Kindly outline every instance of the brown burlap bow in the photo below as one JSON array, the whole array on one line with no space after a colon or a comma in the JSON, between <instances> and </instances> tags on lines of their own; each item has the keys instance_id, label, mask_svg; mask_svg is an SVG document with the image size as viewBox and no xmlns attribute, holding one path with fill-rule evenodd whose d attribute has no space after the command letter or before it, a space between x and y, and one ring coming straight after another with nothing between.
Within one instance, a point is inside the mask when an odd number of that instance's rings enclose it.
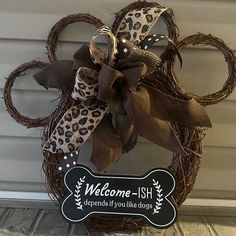
<instances>
[{"instance_id":1,"label":"brown burlap bow","mask_svg":"<svg viewBox=\"0 0 236 236\"><path fill-rule=\"evenodd\" d=\"M210 121L203 107L193 99L189 100L182 100L165 93L158 89L151 86L147 86L143 81L148 79L147 75L149 68L148 61L131 60L127 60L128 56L131 52L139 52L141 49L123 40L120 46L121 38L119 42L107 27L103 27L96 32L91 42L89 47L84 46L75 53L73 63L70 61L59 61L52 64L42 70L34 76L37 82L45 87L55 87L59 88L64 92L72 91L71 96L77 102L66 112L58 123L50 138L43 147L45 151L55 153L60 151L65 153L78 151L91 134L93 138L93 150L91 160L95 165L99 171L105 171L117 161L119 160L122 154L122 147L131 137L131 135L124 135L130 129L135 130L140 136L171 151L179 153L185 153L185 151L172 127L171 122L176 122L188 126L200 126L211 127ZM108 51L107 55L96 45L95 40L98 35L105 35L108 43ZM114 119L117 115L119 119L124 120L124 125L120 126L115 124ZM72 67L77 70L76 74L73 73ZM75 75L75 82L72 82ZM160 59L155 55L158 61Z\"/></svg>"}]
</instances>

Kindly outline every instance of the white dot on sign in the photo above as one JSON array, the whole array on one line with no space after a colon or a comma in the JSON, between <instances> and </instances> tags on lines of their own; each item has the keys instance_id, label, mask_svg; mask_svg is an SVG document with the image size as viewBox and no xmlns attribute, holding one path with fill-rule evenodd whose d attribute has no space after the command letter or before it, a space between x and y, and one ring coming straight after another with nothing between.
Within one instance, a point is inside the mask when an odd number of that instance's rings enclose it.
<instances>
[{"instance_id":1,"label":"white dot on sign","mask_svg":"<svg viewBox=\"0 0 236 236\"><path fill-rule=\"evenodd\" d=\"M156 42L160 41L158 40L160 39L155 39Z\"/></svg>"},{"instance_id":2,"label":"white dot on sign","mask_svg":"<svg viewBox=\"0 0 236 236\"><path fill-rule=\"evenodd\" d=\"M144 48L145 49L149 48L148 47L147 44Z\"/></svg>"},{"instance_id":3,"label":"white dot on sign","mask_svg":"<svg viewBox=\"0 0 236 236\"><path fill-rule=\"evenodd\" d=\"M73 157L73 153L71 153L70 156Z\"/></svg>"},{"instance_id":4,"label":"white dot on sign","mask_svg":"<svg viewBox=\"0 0 236 236\"><path fill-rule=\"evenodd\" d=\"M80 152L76 151L76 155L80 154L78 153Z\"/></svg>"},{"instance_id":5,"label":"white dot on sign","mask_svg":"<svg viewBox=\"0 0 236 236\"><path fill-rule=\"evenodd\" d=\"M58 170L61 171L62 169L62 167L58 167Z\"/></svg>"},{"instance_id":6,"label":"white dot on sign","mask_svg":"<svg viewBox=\"0 0 236 236\"><path fill-rule=\"evenodd\" d=\"M155 34L152 36L156 37L158 35Z\"/></svg>"},{"instance_id":7,"label":"white dot on sign","mask_svg":"<svg viewBox=\"0 0 236 236\"><path fill-rule=\"evenodd\" d=\"M129 52L128 51L127 47L126 49L125 47L123 51L125 52L123 53L125 53Z\"/></svg>"},{"instance_id":8,"label":"white dot on sign","mask_svg":"<svg viewBox=\"0 0 236 236\"><path fill-rule=\"evenodd\" d=\"M165 38L165 36L161 36L161 38Z\"/></svg>"},{"instance_id":9,"label":"white dot on sign","mask_svg":"<svg viewBox=\"0 0 236 236\"><path fill-rule=\"evenodd\" d=\"M125 43L126 43L126 39L122 39L122 42Z\"/></svg>"},{"instance_id":10,"label":"white dot on sign","mask_svg":"<svg viewBox=\"0 0 236 236\"><path fill-rule=\"evenodd\" d=\"M64 156L65 161L67 158L67 156Z\"/></svg>"},{"instance_id":11,"label":"white dot on sign","mask_svg":"<svg viewBox=\"0 0 236 236\"><path fill-rule=\"evenodd\" d=\"M73 165L76 165L76 162L74 160Z\"/></svg>"},{"instance_id":12,"label":"white dot on sign","mask_svg":"<svg viewBox=\"0 0 236 236\"><path fill-rule=\"evenodd\" d=\"M151 41L152 39L153 38L148 38L148 41Z\"/></svg>"},{"instance_id":13,"label":"white dot on sign","mask_svg":"<svg viewBox=\"0 0 236 236\"><path fill-rule=\"evenodd\" d=\"M68 168L71 166L68 164L65 166Z\"/></svg>"}]
</instances>

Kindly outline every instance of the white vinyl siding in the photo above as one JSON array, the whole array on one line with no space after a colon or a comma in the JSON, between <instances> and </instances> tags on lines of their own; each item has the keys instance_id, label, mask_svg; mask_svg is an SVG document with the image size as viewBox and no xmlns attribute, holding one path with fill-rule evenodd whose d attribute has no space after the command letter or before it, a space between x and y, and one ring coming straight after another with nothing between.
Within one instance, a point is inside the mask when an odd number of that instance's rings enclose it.
<instances>
[{"instance_id":1,"label":"white vinyl siding","mask_svg":"<svg viewBox=\"0 0 236 236\"><path fill-rule=\"evenodd\" d=\"M14 68L23 63L36 58L47 62L47 57L45 48L47 35L51 27L61 18L69 14L81 12L89 13L99 18L106 24L110 26L114 19L114 14L131 2L127 0L116 1L108 0L39 0L35 1L29 0L0 0L0 95L2 96L5 79ZM207 196L228 198L236 195L236 91L226 100L216 105L207 107L207 111L213 124L213 128L206 131L206 136L204 140L204 155L201 168L194 190L193 195L203 197ZM7 112L2 98L0 104L0 189L19 190L33 190L41 191L44 181L41 169L42 159L40 138L41 129L28 129L16 123ZM171 7L174 11L176 22L179 27L181 39L196 32L210 33L223 39L229 47L236 50L236 2L229 0L224 1L216 0L180 0L176 1L170 0L159 0L160 5ZM176 65L176 71L183 86L191 91L200 94L206 94L220 89L227 77L227 66L221 53L212 48L205 46L199 46L195 48L191 46L182 52L184 66L181 71ZM34 117L50 114L58 101L50 102L58 97L57 91L46 91L29 77L17 80L13 92L13 100L16 107L21 111ZM120 162L114 166L112 172L131 174L143 174L146 170L158 166L167 166L171 159L171 153L140 138L139 143L133 152L123 156ZM58 58L71 59L74 52L84 43L89 41L95 29L84 23L72 25L62 33L57 52ZM90 148L88 143L83 149L83 161L86 162ZM160 29L165 29L161 24Z\"/></svg>"}]
</instances>

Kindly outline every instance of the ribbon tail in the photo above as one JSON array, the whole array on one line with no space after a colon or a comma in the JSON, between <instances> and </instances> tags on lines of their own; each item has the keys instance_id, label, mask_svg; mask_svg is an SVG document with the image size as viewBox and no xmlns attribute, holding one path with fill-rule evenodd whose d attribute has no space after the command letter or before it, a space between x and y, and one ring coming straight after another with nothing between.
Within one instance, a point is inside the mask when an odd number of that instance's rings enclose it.
<instances>
[{"instance_id":1,"label":"ribbon tail","mask_svg":"<svg viewBox=\"0 0 236 236\"><path fill-rule=\"evenodd\" d=\"M60 60L48 65L41 70L35 74L33 76L36 82L40 85L47 89L50 88L55 88L59 89L63 92L73 91L74 83L75 73L73 70L73 61L67 60Z\"/></svg>"},{"instance_id":2,"label":"ribbon tail","mask_svg":"<svg viewBox=\"0 0 236 236\"><path fill-rule=\"evenodd\" d=\"M100 122L106 113L108 109L101 103L86 104L82 101L81 103L70 108L63 116L56 127L51 136L44 146L43 149L52 153L56 153L60 151L64 153L70 152L74 152L80 149L80 148L89 137Z\"/></svg>"},{"instance_id":3,"label":"ribbon tail","mask_svg":"<svg viewBox=\"0 0 236 236\"><path fill-rule=\"evenodd\" d=\"M189 126L190 127L195 126L208 127L212 127L211 122L203 106L198 103L195 99L185 100L174 97L159 90L151 87L147 85L147 92L146 96L150 102L150 110L152 115L158 117L159 119L166 120L172 122L176 122L185 126Z\"/></svg>"},{"instance_id":4,"label":"ribbon tail","mask_svg":"<svg viewBox=\"0 0 236 236\"><path fill-rule=\"evenodd\" d=\"M111 122L111 121L106 118L104 118L96 128L93 133L92 135L93 139L93 149L91 157L91 161L96 167L99 172L105 172L115 163L121 158L122 152L122 143L120 137L116 134Z\"/></svg>"},{"instance_id":5,"label":"ribbon tail","mask_svg":"<svg viewBox=\"0 0 236 236\"><path fill-rule=\"evenodd\" d=\"M122 151L123 153L127 153L128 152L134 148L137 142L137 134L135 130L133 125L129 119L126 115L113 115L113 121L115 129L117 133L120 137L122 141Z\"/></svg>"},{"instance_id":6,"label":"ribbon tail","mask_svg":"<svg viewBox=\"0 0 236 236\"><path fill-rule=\"evenodd\" d=\"M73 56L73 70L77 70L82 67L87 67L93 69L97 71L100 69L100 65L93 63L89 50L89 46L87 45L83 45L82 47L77 50Z\"/></svg>"},{"instance_id":7,"label":"ribbon tail","mask_svg":"<svg viewBox=\"0 0 236 236\"><path fill-rule=\"evenodd\" d=\"M135 91L128 88L124 91L124 106L129 118L133 124L138 134L142 136L148 140L165 148L173 152L181 153L185 153L181 144L171 125L168 121L161 120L151 114L150 107L147 90L142 87Z\"/></svg>"}]
</instances>

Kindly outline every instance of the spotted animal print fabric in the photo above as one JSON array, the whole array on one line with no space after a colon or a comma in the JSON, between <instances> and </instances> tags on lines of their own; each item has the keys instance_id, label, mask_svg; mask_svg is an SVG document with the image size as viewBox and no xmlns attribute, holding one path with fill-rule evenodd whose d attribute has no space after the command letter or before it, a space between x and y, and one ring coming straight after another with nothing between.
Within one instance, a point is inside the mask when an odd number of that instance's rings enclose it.
<instances>
[{"instance_id":1,"label":"spotted animal print fabric","mask_svg":"<svg viewBox=\"0 0 236 236\"><path fill-rule=\"evenodd\" d=\"M44 146L44 150L54 153L61 152L65 153L78 151L80 148L89 137L100 122L108 110L106 104L103 103L96 99L97 91L97 74L98 74L95 70L84 67L81 67L77 72L76 76L74 89L71 96L80 103L72 107L65 113L53 132L50 138Z\"/></svg>"},{"instance_id":2,"label":"spotted animal print fabric","mask_svg":"<svg viewBox=\"0 0 236 236\"><path fill-rule=\"evenodd\" d=\"M142 40L146 37L161 15L161 14L167 10L168 10L168 8L162 7L144 7L146 8L136 9L128 12L124 18L123 19L118 28L116 35L118 38L122 38L121 37L133 42L135 45L139 45Z\"/></svg>"},{"instance_id":3,"label":"spotted animal print fabric","mask_svg":"<svg viewBox=\"0 0 236 236\"><path fill-rule=\"evenodd\" d=\"M77 72L74 87L74 89L71 96L72 96L73 99L79 101L83 101L91 98L95 98L97 94L98 86L97 80L98 76L98 72L95 70L85 67L81 67Z\"/></svg>"},{"instance_id":4,"label":"spotted animal print fabric","mask_svg":"<svg viewBox=\"0 0 236 236\"><path fill-rule=\"evenodd\" d=\"M115 37L109 28L110 27L104 26L97 30L92 39L90 43L90 54L92 59L94 63L100 64L104 63L110 66L113 66L115 62L115 58L117 53L118 53L117 48L117 41ZM102 51L102 49L97 46L96 42L95 42L98 36L102 36L101 35L105 36L105 37L107 41L107 46L108 50L107 55Z\"/></svg>"},{"instance_id":5,"label":"spotted animal print fabric","mask_svg":"<svg viewBox=\"0 0 236 236\"><path fill-rule=\"evenodd\" d=\"M79 103L72 107L65 113L53 132L50 138L43 147L44 150L53 153L61 152L65 153L78 151L80 148L89 137L108 111L108 107L107 104L97 99L98 89L98 73L96 70L86 67L82 67L77 70L73 92L72 91L71 97ZM92 39L89 46L90 55L94 63L101 64L105 63L112 67L114 63L117 52L117 43L115 37L107 26L103 26L97 30ZM107 56L98 46L95 41L99 35L103 35L107 38L108 52Z\"/></svg>"}]
</instances>

